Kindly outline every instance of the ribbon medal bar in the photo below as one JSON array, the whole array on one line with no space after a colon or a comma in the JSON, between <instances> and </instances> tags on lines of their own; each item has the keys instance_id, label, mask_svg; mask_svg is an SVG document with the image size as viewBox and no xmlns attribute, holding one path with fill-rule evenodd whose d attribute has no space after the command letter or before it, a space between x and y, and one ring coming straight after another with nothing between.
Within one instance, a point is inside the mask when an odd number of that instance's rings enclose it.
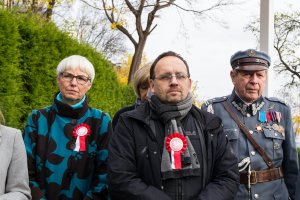
<instances>
[{"instance_id":1,"label":"ribbon medal bar","mask_svg":"<svg viewBox=\"0 0 300 200\"><path fill-rule=\"evenodd\" d=\"M267 122L267 113L264 111L259 111L258 118L258 120L262 123Z\"/></svg>"},{"instance_id":2,"label":"ribbon medal bar","mask_svg":"<svg viewBox=\"0 0 300 200\"><path fill-rule=\"evenodd\" d=\"M180 169L182 168L181 163L181 154L186 150L187 146L187 141L185 137L181 134L177 133L173 133L169 135L168 136L166 140L166 147L168 151L171 155L171 163L172 169Z\"/></svg>"},{"instance_id":3,"label":"ribbon medal bar","mask_svg":"<svg viewBox=\"0 0 300 200\"><path fill-rule=\"evenodd\" d=\"M73 131L73 135L76 139L76 145L74 151L86 151L86 137L90 135L90 127L86 124L80 124L76 126Z\"/></svg>"}]
</instances>

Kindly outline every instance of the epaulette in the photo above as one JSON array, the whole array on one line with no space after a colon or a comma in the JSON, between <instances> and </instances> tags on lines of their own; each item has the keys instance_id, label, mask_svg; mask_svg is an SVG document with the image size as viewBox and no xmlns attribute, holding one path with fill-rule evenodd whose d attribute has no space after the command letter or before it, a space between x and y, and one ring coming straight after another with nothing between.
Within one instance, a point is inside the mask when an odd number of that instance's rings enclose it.
<instances>
[{"instance_id":1,"label":"epaulette","mask_svg":"<svg viewBox=\"0 0 300 200\"><path fill-rule=\"evenodd\" d=\"M214 114L214 111L213 104L222 102L227 100L228 97L226 96L222 96L224 97L219 97L208 100L204 103L205 108L206 106L206 111L210 113Z\"/></svg>"},{"instance_id":2,"label":"epaulette","mask_svg":"<svg viewBox=\"0 0 300 200\"><path fill-rule=\"evenodd\" d=\"M227 100L228 97L226 96L222 96L224 97L219 97L207 100L208 101L204 102L204 105L207 106L211 104L222 102Z\"/></svg>"},{"instance_id":3,"label":"epaulette","mask_svg":"<svg viewBox=\"0 0 300 200\"><path fill-rule=\"evenodd\" d=\"M275 102L280 103L284 105L288 106L287 103L275 97L265 97L266 99L272 102Z\"/></svg>"}]
</instances>

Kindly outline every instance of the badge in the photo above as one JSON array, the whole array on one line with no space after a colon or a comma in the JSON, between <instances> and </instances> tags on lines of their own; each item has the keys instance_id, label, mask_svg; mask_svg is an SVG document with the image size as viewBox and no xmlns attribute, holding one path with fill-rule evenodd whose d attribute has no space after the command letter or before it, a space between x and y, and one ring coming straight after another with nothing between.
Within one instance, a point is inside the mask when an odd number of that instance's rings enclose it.
<instances>
[{"instance_id":1,"label":"badge","mask_svg":"<svg viewBox=\"0 0 300 200\"><path fill-rule=\"evenodd\" d=\"M270 131L272 128L272 126L270 124L266 124L265 128L269 129Z\"/></svg>"},{"instance_id":2,"label":"badge","mask_svg":"<svg viewBox=\"0 0 300 200\"><path fill-rule=\"evenodd\" d=\"M89 125L85 124L80 124L76 126L73 131L73 135L76 139L74 151L86 151L86 137L90 135L90 129Z\"/></svg>"},{"instance_id":3,"label":"badge","mask_svg":"<svg viewBox=\"0 0 300 200\"><path fill-rule=\"evenodd\" d=\"M267 122L267 116L265 111L259 111L258 118L259 121L263 123L266 122Z\"/></svg>"},{"instance_id":4,"label":"badge","mask_svg":"<svg viewBox=\"0 0 300 200\"><path fill-rule=\"evenodd\" d=\"M251 49L249 51L248 49L247 55L250 57L254 57L256 54L255 50Z\"/></svg>"},{"instance_id":5,"label":"badge","mask_svg":"<svg viewBox=\"0 0 300 200\"><path fill-rule=\"evenodd\" d=\"M275 151L276 150L280 149L281 145L279 143L275 142L273 148L274 146Z\"/></svg>"},{"instance_id":6,"label":"badge","mask_svg":"<svg viewBox=\"0 0 300 200\"><path fill-rule=\"evenodd\" d=\"M279 131L284 137L285 135L285 130L283 126L281 125L279 125Z\"/></svg>"},{"instance_id":7,"label":"badge","mask_svg":"<svg viewBox=\"0 0 300 200\"><path fill-rule=\"evenodd\" d=\"M172 169L181 169L181 154L186 150L187 146L187 141L184 135L177 133L173 133L169 135L168 136L166 140L166 147L168 151L171 155L171 163Z\"/></svg>"},{"instance_id":8,"label":"badge","mask_svg":"<svg viewBox=\"0 0 300 200\"><path fill-rule=\"evenodd\" d=\"M255 127L255 128L257 132L261 132L262 130L262 125L260 124Z\"/></svg>"},{"instance_id":9,"label":"badge","mask_svg":"<svg viewBox=\"0 0 300 200\"><path fill-rule=\"evenodd\" d=\"M279 132L279 125L274 123L273 125L272 123L272 129Z\"/></svg>"}]
</instances>

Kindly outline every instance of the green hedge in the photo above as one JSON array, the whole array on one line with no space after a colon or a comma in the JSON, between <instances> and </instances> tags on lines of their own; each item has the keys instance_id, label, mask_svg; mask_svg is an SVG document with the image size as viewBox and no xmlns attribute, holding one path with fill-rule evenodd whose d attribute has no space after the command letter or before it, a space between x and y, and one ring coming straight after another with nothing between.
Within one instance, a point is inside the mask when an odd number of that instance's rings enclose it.
<instances>
[{"instance_id":1,"label":"green hedge","mask_svg":"<svg viewBox=\"0 0 300 200\"><path fill-rule=\"evenodd\" d=\"M53 23L45 21L40 17L32 14L22 14L0 10L0 94L0 108L5 116L7 125L23 129L28 116L31 110L44 107L52 103L54 93L58 91L55 70L58 63L64 58L71 55L76 54L87 57L93 64L95 68L96 76L92 88L88 93L89 102L91 106L101 109L112 116L118 110L124 106L132 104L135 98L132 88L129 86L121 86L118 81L110 63L101 55L88 45L80 44L65 33L61 32Z\"/></svg>"}]
</instances>

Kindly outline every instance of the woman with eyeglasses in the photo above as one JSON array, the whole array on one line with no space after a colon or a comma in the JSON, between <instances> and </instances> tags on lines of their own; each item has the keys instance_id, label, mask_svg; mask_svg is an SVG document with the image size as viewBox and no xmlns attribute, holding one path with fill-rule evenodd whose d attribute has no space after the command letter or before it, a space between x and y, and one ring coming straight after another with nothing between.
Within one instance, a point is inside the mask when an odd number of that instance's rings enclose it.
<instances>
[{"instance_id":1,"label":"woman with eyeglasses","mask_svg":"<svg viewBox=\"0 0 300 200\"><path fill-rule=\"evenodd\" d=\"M112 124L113 130L117 124L119 118L121 114L128 111L133 110L138 106L142 104L147 98L147 94L149 87L149 79L150 69L151 63L147 63L136 71L133 78L133 87L135 94L137 97L136 101L133 105L120 109L114 116L112 122Z\"/></svg>"},{"instance_id":2,"label":"woman with eyeglasses","mask_svg":"<svg viewBox=\"0 0 300 200\"><path fill-rule=\"evenodd\" d=\"M25 148L20 130L9 127L3 125L4 123L4 117L1 111L0 112L0 166L0 200L27 200L31 199L29 184L27 164Z\"/></svg>"},{"instance_id":3,"label":"woman with eyeglasses","mask_svg":"<svg viewBox=\"0 0 300 200\"><path fill-rule=\"evenodd\" d=\"M32 111L25 127L25 142L28 159L28 163L31 193L33 199L41 199L54 200L58 199L71 200L107 199L106 168L106 162L108 154L107 147L108 142L111 132L111 121L109 115L98 109L92 108L88 105L88 100L86 94L92 86L95 75L95 71L93 65L85 57L77 55L73 55L62 60L57 67L57 83L60 91L55 95L53 104L47 107Z\"/></svg>"}]
</instances>

